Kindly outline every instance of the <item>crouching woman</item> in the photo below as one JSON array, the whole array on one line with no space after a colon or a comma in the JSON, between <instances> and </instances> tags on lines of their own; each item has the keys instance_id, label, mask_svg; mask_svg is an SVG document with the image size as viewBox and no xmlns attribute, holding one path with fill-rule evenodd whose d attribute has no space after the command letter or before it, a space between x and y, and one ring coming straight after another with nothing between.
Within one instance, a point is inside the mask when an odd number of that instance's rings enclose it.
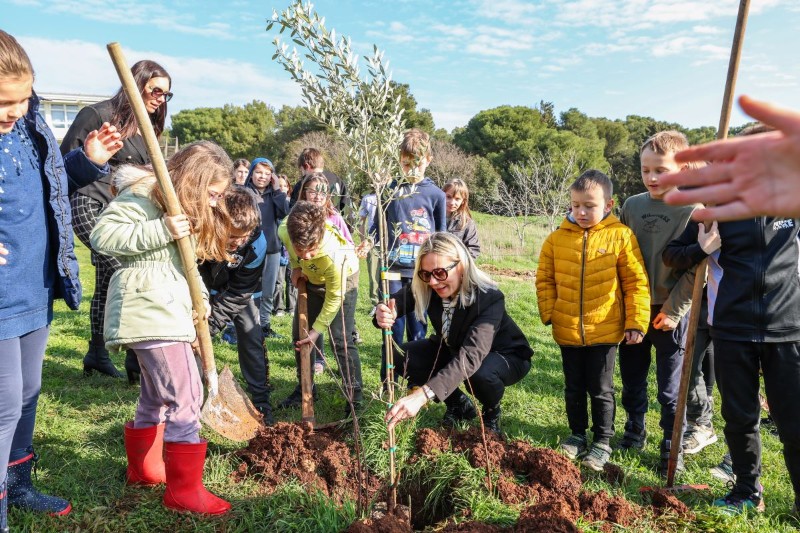
<instances>
[{"instance_id":1,"label":"crouching woman","mask_svg":"<svg viewBox=\"0 0 800 533\"><path fill-rule=\"evenodd\" d=\"M506 311L503 294L487 274L479 270L461 241L444 231L432 235L420 248L412 283L392 295L388 305L382 303L377 306L374 324L382 328L390 328L398 317L414 312L417 319L423 319L427 315L434 329L430 338L405 343L402 347L404 355L395 355L395 367L407 380L412 392L395 403L384 417L390 429L401 420L414 417L424 405L433 400L442 400L447 406L442 425L452 426L459 421L469 421L477 416L476 408L460 387L463 382L482 405L485 428L500 433L500 402L507 387L520 381L530 371L532 350L525 336Z\"/></svg>"}]
</instances>

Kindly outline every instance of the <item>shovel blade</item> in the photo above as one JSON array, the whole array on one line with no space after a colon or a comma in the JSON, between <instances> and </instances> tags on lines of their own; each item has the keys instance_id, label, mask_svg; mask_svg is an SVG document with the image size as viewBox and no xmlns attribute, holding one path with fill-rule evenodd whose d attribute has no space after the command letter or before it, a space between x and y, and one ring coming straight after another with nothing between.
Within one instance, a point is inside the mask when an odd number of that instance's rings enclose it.
<instances>
[{"instance_id":1,"label":"shovel blade","mask_svg":"<svg viewBox=\"0 0 800 533\"><path fill-rule=\"evenodd\" d=\"M234 377L228 366L225 367L219 376L219 394L207 398L201 410L201 421L210 428L226 438L235 441L245 441L253 438L259 429L263 427L262 416L253 405Z\"/></svg>"}]
</instances>

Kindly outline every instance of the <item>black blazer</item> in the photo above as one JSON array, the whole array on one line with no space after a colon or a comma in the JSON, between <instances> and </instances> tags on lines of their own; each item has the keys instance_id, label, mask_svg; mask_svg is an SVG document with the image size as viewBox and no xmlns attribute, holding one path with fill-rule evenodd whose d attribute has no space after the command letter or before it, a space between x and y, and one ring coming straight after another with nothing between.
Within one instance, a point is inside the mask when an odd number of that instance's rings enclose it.
<instances>
[{"instance_id":1,"label":"black blazer","mask_svg":"<svg viewBox=\"0 0 800 533\"><path fill-rule=\"evenodd\" d=\"M101 127L103 123L111 120L112 110L110 99L85 107L80 110L61 143L60 148L63 155L76 148L82 147L88 133ZM124 140L122 148L108 161L112 169L124 164L134 164L143 165L151 162L143 138L139 133ZM112 200L111 188L111 173L109 175L78 190L78 193L95 199L106 205Z\"/></svg>"},{"instance_id":2,"label":"black blazer","mask_svg":"<svg viewBox=\"0 0 800 533\"><path fill-rule=\"evenodd\" d=\"M446 398L465 380L474 374L480 367L489 352L530 360L534 353L523 333L506 311L503 293L498 289L489 289L485 292L479 292L473 304L465 308L458 305L454 310L449 333L445 345L449 350L452 359L427 382L438 398ZM442 299L432 291L428 309L428 318L435 331L430 340L441 341L443 310ZM398 317L413 313L415 304L410 284L391 296L395 300ZM377 326L376 318L372 321Z\"/></svg>"}]
</instances>

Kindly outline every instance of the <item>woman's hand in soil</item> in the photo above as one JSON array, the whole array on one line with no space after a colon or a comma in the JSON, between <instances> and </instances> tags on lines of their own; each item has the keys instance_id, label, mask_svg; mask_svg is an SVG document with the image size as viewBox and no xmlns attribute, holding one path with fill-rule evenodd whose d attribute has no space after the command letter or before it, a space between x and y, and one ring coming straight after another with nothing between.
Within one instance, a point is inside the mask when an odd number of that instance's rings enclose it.
<instances>
[{"instance_id":1,"label":"woman's hand in soil","mask_svg":"<svg viewBox=\"0 0 800 533\"><path fill-rule=\"evenodd\" d=\"M123 144L121 136L116 127L105 121L99 130L94 130L87 135L83 146L84 152L88 159L99 166L103 166L122 148Z\"/></svg>"},{"instance_id":2,"label":"woman's hand in soil","mask_svg":"<svg viewBox=\"0 0 800 533\"><path fill-rule=\"evenodd\" d=\"M625 330L625 343L630 345L631 344L638 344L642 342L644 336L642 332L637 330Z\"/></svg>"},{"instance_id":3,"label":"woman's hand in soil","mask_svg":"<svg viewBox=\"0 0 800 533\"><path fill-rule=\"evenodd\" d=\"M381 303L378 304L376 308L376 321L379 327L384 329L388 329L392 327L397 317L396 304L394 299L390 299L388 305Z\"/></svg>"},{"instance_id":4,"label":"woman's hand in soil","mask_svg":"<svg viewBox=\"0 0 800 533\"><path fill-rule=\"evenodd\" d=\"M177 214L179 215L172 216L164 215L164 221L167 228L174 240L178 240L191 234L191 226L187 216L184 214Z\"/></svg>"},{"instance_id":5,"label":"woman's hand in soil","mask_svg":"<svg viewBox=\"0 0 800 533\"><path fill-rule=\"evenodd\" d=\"M390 431L399 421L406 419L415 417L423 406L429 401L422 387L420 387L410 394L402 398L395 403L385 416L385 421Z\"/></svg>"},{"instance_id":6,"label":"woman's hand in soil","mask_svg":"<svg viewBox=\"0 0 800 533\"><path fill-rule=\"evenodd\" d=\"M297 352L305 345L307 344L313 347L316 343L319 337L319 333L313 329L308 332L308 336L304 339L298 340L295 344Z\"/></svg>"},{"instance_id":7,"label":"woman's hand in soil","mask_svg":"<svg viewBox=\"0 0 800 533\"><path fill-rule=\"evenodd\" d=\"M8 255L9 251L8 250L3 244L4 243L0 243L0 265L5 265L7 262L7 260L1 256Z\"/></svg>"}]
</instances>

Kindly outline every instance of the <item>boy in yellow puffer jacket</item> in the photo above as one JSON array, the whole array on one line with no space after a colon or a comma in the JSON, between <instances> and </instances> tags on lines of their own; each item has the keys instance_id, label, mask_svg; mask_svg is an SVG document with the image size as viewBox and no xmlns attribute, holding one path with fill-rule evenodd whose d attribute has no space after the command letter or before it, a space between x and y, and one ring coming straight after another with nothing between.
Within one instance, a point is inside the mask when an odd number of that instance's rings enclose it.
<instances>
[{"instance_id":1,"label":"boy in yellow puffer jacket","mask_svg":"<svg viewBox=\"0 0 800 533\"><path fill-rule=\"evenodd\" d=\"M614 433L615 396L613 376L617 347L623 339L629 344L640 343L648 326L650 305L648 280L638 242L632 231L612 214L612 181L598 170L587 170L570 186L571 210L559 228L548 236L541 249L536 281L539 312L544 325L553 325L553 335L561 350L565 384L565 399L568 422L572 435L561 444L562 451L572 459L583 458L582 465L601 472L611 453L610 440ZM588 448L586 433L588 425L587 406L587 392L591 400L593 444Z\"/></svg>"}]
</instances>

